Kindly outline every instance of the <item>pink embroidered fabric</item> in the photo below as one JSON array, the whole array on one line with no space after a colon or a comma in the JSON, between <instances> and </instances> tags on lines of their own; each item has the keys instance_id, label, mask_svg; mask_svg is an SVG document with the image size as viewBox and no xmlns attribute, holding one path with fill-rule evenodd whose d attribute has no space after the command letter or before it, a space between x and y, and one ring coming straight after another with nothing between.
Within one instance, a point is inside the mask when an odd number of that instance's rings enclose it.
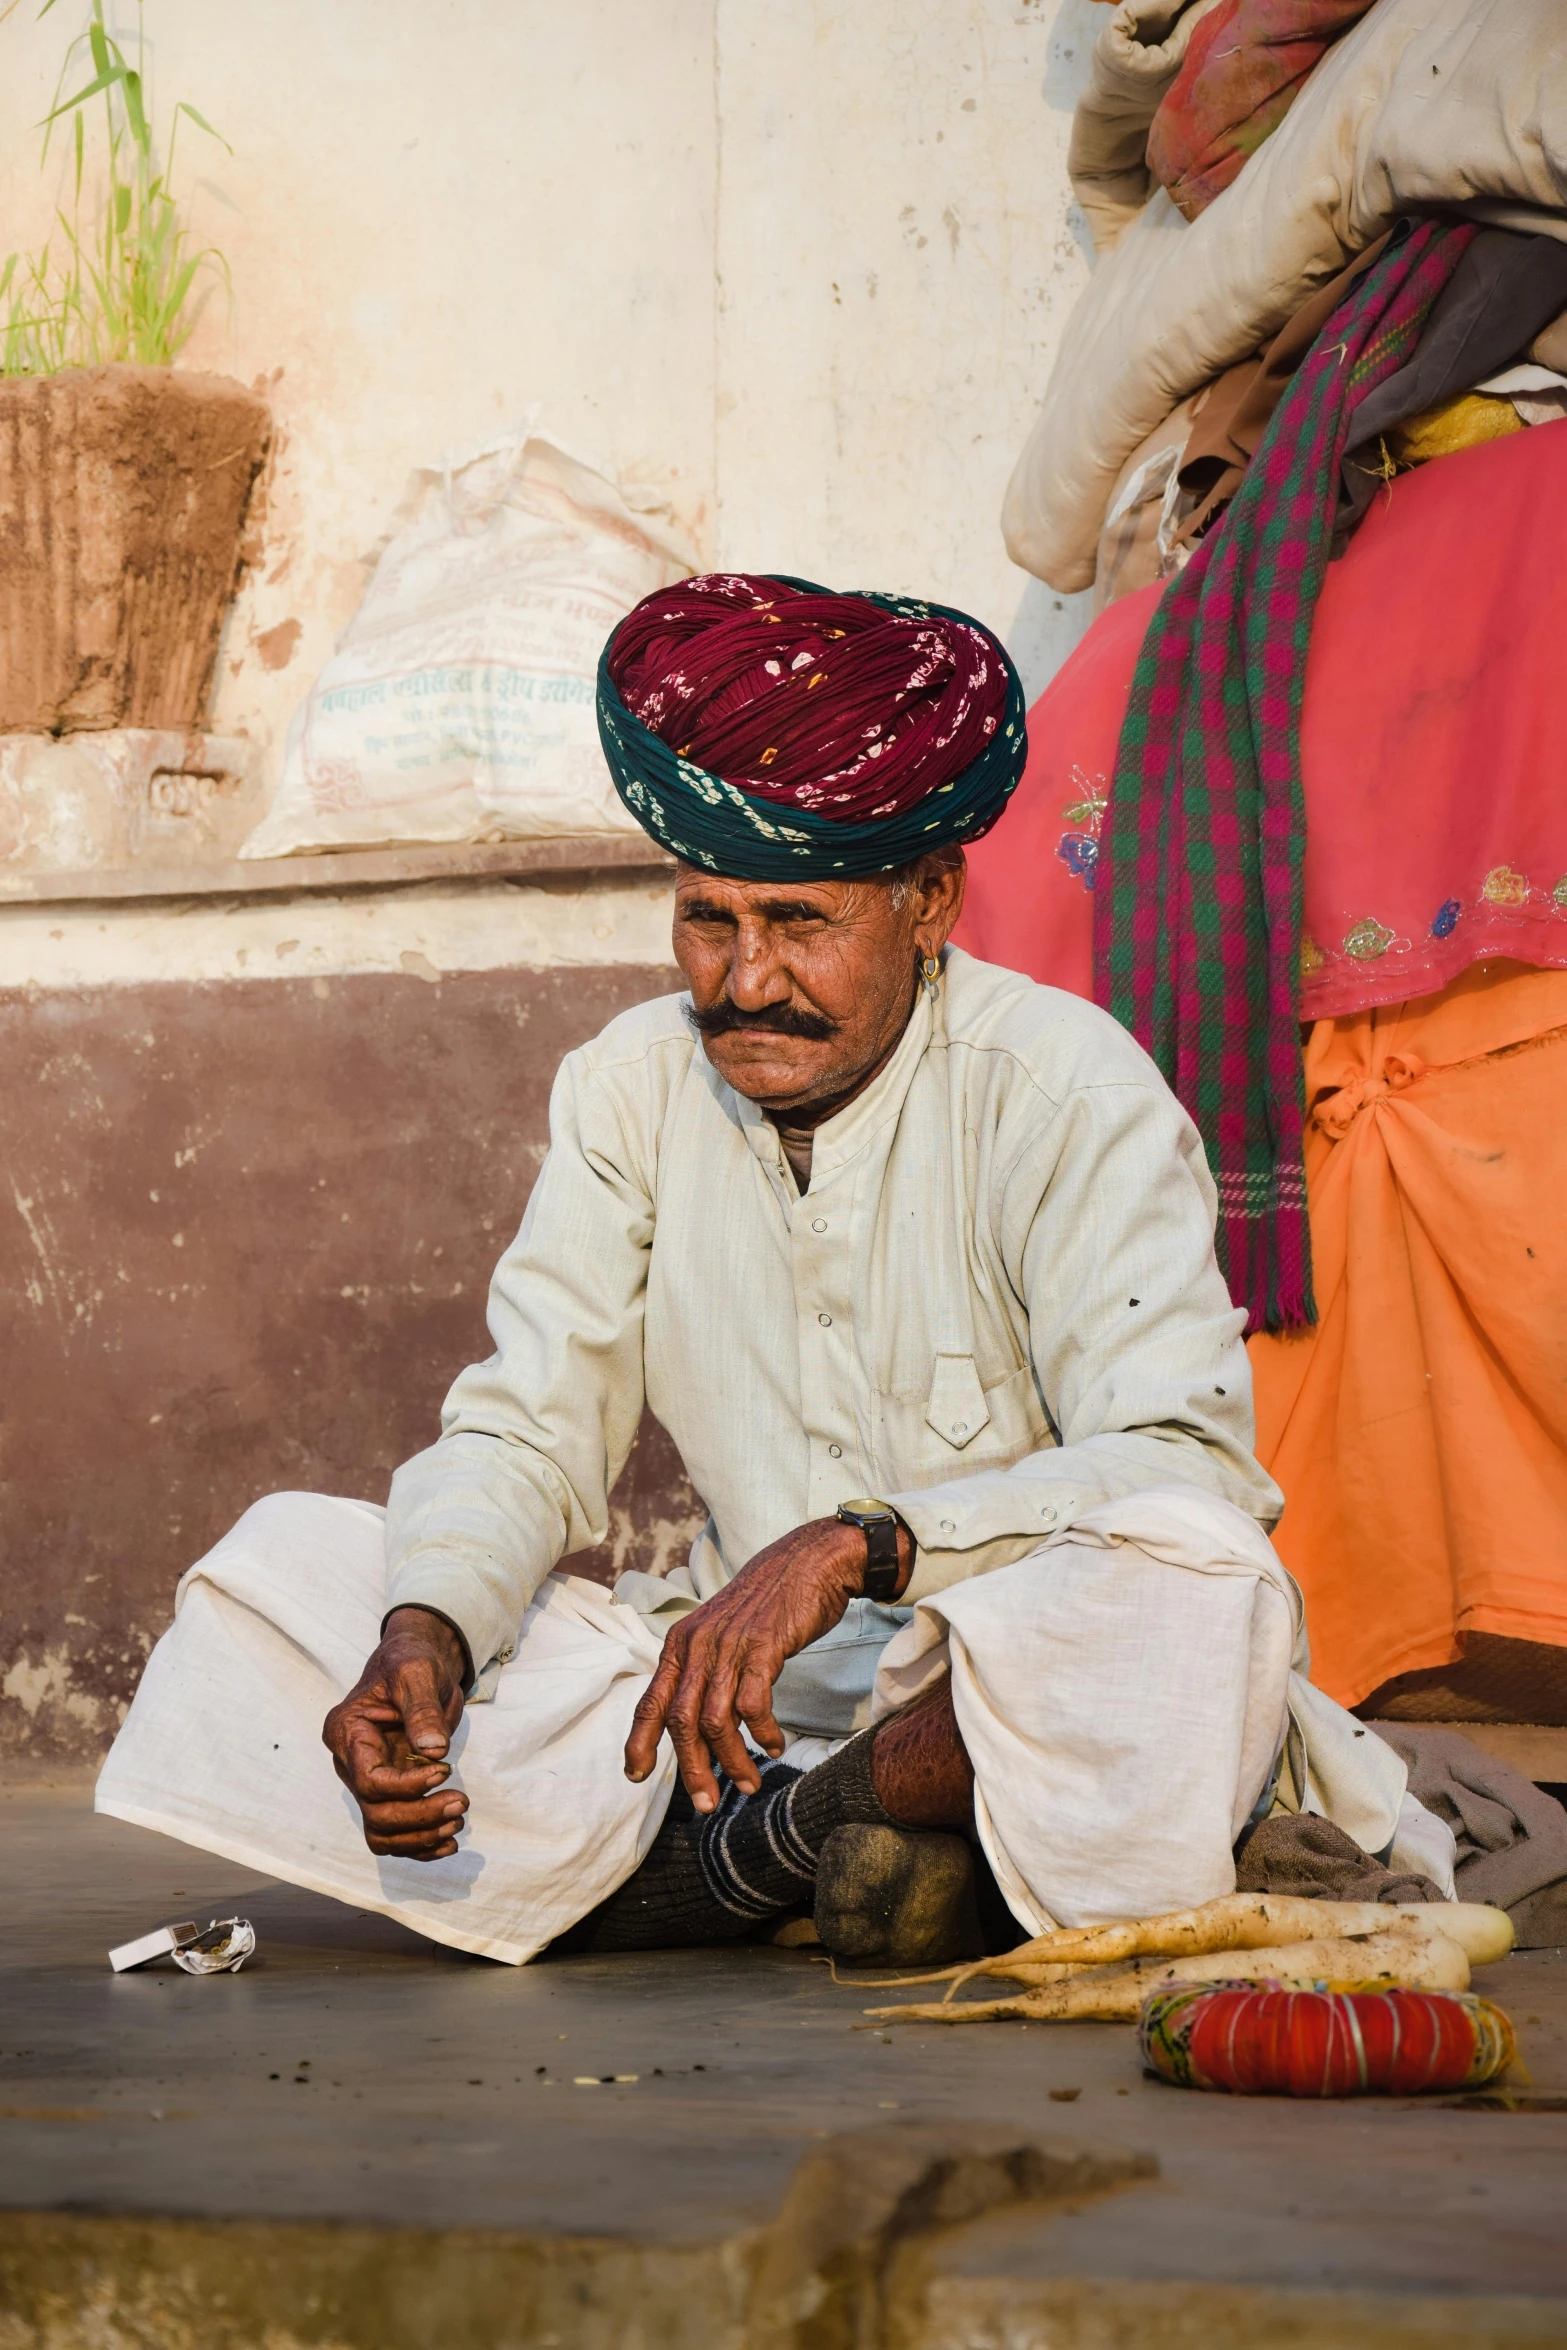
<instances>
[{"instance_id":1,"label":"pink embroidered fabric","mask_svg":"<svg viewBox=\"0 0 1567 2350\"><path fill-rule=\"evenodd\" d=\"M1311 1021L1433 993L1483 956L1567 968L1567 576L1559 522L1567 507L1567 422L1560 421L1431 462L1381 491L1342 560L1331 565L1316 612L1306 674L1301 738L1307 825L1300 1017ZM1004 823L969 852L969 894L956 941L974 953L1086 997L1092 997L1092 893L1108 785L1137 654L1158 586L1111 604L1029 714L1029 761Z\"/></svg>"}]
</instances>

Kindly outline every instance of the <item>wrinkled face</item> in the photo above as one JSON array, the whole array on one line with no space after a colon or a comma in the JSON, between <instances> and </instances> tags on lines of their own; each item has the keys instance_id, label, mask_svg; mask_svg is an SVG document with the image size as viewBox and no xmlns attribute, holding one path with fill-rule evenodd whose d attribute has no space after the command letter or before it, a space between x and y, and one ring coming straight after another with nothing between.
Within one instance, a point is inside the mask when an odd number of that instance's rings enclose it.
<instances>
[{"instance_id":1,"label":"wrinkled face","mask_svg":"<svg viewBox=\"0 0 1567 2350\"><path fill-rule=\"evenodd\" d=\"M948 850L924 860L898 890L890 879L782 884L721 879L684 864L678 868L673 943L708 1059L734 1089L787 1122L816 1123L866 1084L895 1048L913 1005L920 956L940 951L961 910L965 869L960 851Z\"/></svg>"}]
</instances>

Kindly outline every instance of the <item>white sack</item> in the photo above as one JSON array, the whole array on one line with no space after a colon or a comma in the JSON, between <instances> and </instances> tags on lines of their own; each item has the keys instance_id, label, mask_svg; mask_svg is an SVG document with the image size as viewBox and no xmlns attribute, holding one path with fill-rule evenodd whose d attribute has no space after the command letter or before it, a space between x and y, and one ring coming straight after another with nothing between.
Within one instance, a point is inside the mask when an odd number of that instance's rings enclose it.
<instances>
[{"instance_id":1,"label":"white sack","mask_svg":"<svg viewBox=\"0 0 1567 2350\"><path fill-rule=\"evenodd\" d=\"M617 484L540 432L527 430L498 439L450 468L413 473L361 605L291 726L277 802L240 851L248 859L399 842L439 843L637 831L615 793L599 746L594 705L598 658L615 623L643 596L690 573L694 561L665 520L634 508Z\"/></svg>"},{"instance_id":2,"label":"white sack","mask_svg":"<svg viewBox=\"0 0 1567 2350\"><path fill-rule=\"evenodd\" d=\"M1410 207L1454 206L1488 222L1567 235L1567 54L1561 0L1380 0L1325 53L1287 115L1230 186L1188 227L1161 189L1096 270L1069 319L1039 417L1007 489L1002 526L1011 558L1064 594L1093 584L1096 546L1114 483L1128 457L1189 393L1260 349L1312 293Z\"/></svg>"}]
</instances>

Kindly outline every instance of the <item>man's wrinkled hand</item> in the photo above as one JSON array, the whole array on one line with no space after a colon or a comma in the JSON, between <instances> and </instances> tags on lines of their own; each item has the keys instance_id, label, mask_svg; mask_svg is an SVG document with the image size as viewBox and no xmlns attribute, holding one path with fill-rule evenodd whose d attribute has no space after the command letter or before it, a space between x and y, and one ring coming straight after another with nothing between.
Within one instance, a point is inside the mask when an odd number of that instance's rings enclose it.
<instances>
[{"instance_id":1,"label":"man's wrinkled hand","mask_svg":"<svg viewBox=\"0 0 1567 2350\"><path fill-rule=\"evenodd\" d=\"M326 1716L322 1734L337 1771L361 1809L366 1843L373 1854L429 1861L453 1855L469 1798L456 1789L438 1794L452 1767L444 1758L463 1709L464 1658L462 1644L446 1621L418 1607L394 1610L356 1688Z\"/></svg>"},{"instance_id":2,"label":"man's wrinkled hand","mask_svg":"<svg viewBox=\"0 0 1567 2350\"><path fill-rule=\"evenodd\" d=\"M740 1732L742 1721L765 1753L780 1755L785 1741L772 1713L772 1683L784 1662L834 1626L863 1587L867 1547L862 1531L830 1518L807 1523L758 1553L725 1588L675 1625L667 1634L657 1671L637 1707L625 1752L625 1775L640 1782L652 1772L661 1735L667 1727L686 1787L698 1812L712 1812L718 1801L714 1763L749 1794L761 1783L756 1761Z\"/></svg>"}]
</instances>

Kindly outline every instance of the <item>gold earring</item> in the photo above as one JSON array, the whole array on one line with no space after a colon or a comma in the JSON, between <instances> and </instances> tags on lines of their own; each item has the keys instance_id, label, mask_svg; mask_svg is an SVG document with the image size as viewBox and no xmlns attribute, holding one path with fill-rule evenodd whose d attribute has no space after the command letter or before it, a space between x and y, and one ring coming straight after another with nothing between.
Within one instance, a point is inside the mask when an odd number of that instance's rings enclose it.
<instances>
[{"instance_id":1,"label":"gold earring","mask_svg":"<svg viewBox=\"0 0 1567 2350\"><path fill-rule=\"evenodd\" d=\"M919 977L930 998L934 1001L938 993L938 985L941 974L941 965L938 957L929 953L922 955L919 970Z\"/></svg>"}]
</instances>

